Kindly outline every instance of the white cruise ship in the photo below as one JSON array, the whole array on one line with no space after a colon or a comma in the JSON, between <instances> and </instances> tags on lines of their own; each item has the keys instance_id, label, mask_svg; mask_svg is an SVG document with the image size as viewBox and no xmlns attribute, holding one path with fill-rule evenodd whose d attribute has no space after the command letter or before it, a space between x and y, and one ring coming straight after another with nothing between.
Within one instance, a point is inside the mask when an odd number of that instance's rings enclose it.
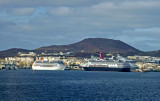
<instances>
[{"instance_id":1,"label":"white cruise ship","mask_svg":"<svg viewBox=\"0 0 160 101\"><path fill-rule=\"evenodd\" d=\"M129 63L121 61L121 60L114 59L114 57L111 59L104 59L102 55L102 52L97 52L100 54L100 58L99 59L95 58L88 59L88 61L87 61L82 65L81 65L85 71L113 71L126 72L130 72L130 67Z\"/></svg>"},{"instance_id":2,"label":"white cruise ship","mask_svg":"<svg viewBox=\"0 0 160 101\"><path fill-rule=\"evenodd\" d=\"M32 66L32 69L35 70L64 70L66 67L62 61L49 61L51 62L47 61L43 61L37 60L39 61L35 61Z\"/></svg>"}]
</instances>

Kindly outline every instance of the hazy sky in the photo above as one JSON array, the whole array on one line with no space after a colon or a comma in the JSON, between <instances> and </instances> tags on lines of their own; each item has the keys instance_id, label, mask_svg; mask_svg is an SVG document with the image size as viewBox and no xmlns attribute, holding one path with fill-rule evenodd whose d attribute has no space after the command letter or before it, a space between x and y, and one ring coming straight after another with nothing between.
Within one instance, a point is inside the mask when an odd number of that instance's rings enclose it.
<instances>
[{"instance_id":1,"label":"hazy sky","mask_svg":"<svg viewBox=\"0 0 160 101\"><path fill-rule=\"evenodd\" d=\"M0 0L0 50L3 50L11 48L16 48L33 49L38 48L44 46L56 45L69 44L77 42L86 38L106 38L120 40L134 47L143 51L160 50L160 0Z\"/></svg>"}]
</instances>

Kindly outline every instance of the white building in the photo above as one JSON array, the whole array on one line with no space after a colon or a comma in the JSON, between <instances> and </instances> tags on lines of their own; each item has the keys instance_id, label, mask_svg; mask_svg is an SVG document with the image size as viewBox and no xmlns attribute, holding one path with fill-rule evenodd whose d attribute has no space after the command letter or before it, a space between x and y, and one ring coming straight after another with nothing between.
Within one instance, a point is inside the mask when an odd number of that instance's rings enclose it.
<instances>
[{"instance_id":1,"label":"white building","mask_svg":"<svg viewBox=\"0 0 160 101\"><path fill-rule=\"evenodd\" d=\"M11 62L15 63L18 67L22 68L25 67L29 67L27 68L31 67L32 63L33 65L34 59L33 57L6 57L5 59L5 63L10 63Z\"/></svg>"},{"instance_id":2,"label":"white building","mask_svg":"<svg viewBox=\"0 0 160 101\"><path fill-rule=\"evenodd\" d=\"M19 52L18 55L21 56L36 56L36 53L32 52L27 53L23 53Z\"/></svg>"}]
</instances>

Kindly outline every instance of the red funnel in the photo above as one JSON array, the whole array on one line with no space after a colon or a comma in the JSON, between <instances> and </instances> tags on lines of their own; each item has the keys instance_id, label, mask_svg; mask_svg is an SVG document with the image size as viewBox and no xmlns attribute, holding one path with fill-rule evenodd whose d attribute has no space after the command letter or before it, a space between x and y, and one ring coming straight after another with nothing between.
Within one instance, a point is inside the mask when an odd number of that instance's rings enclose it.
<instances>
[{"instance_id":1,"label":"red funnel","mask_svg":"<svg viewBox=\"0 0 160 101\"><path fill-rule=\"evenodd\" d=\"M41 61L43 61L43 58L40 58Z\"/></svg>"},{"instance_id":2,"label":"red funnel","mask_svg":"<svg viewBox=\"0 0 160 101\"><path fill-rule=\"evenodd\" d=\"M102 53L104 52L96 52L100 54L99 55L100 57L98 58L103 59L104 59Z\"/></svg>"}]
</instances>

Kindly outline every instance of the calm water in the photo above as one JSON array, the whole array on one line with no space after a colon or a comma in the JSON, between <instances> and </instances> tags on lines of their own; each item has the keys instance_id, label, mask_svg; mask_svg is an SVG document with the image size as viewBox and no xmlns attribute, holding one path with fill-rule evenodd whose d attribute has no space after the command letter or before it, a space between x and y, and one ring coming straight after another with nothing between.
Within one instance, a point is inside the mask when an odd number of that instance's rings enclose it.
<instances>
[{"instance_id":1,"label":"calm water","mask_svg":"<svg viewBox=\"0 0 160 101\"><path fill-rule=\"evenodd\" d=\"M76 71L35 71L35 72L34 76L32 70L10 70L6 71L0 71L0 100L5 101L160 101L160 72L135 73L133 72L126 73L122 72L98 72Z\"/></svg>"}]
</instances>

